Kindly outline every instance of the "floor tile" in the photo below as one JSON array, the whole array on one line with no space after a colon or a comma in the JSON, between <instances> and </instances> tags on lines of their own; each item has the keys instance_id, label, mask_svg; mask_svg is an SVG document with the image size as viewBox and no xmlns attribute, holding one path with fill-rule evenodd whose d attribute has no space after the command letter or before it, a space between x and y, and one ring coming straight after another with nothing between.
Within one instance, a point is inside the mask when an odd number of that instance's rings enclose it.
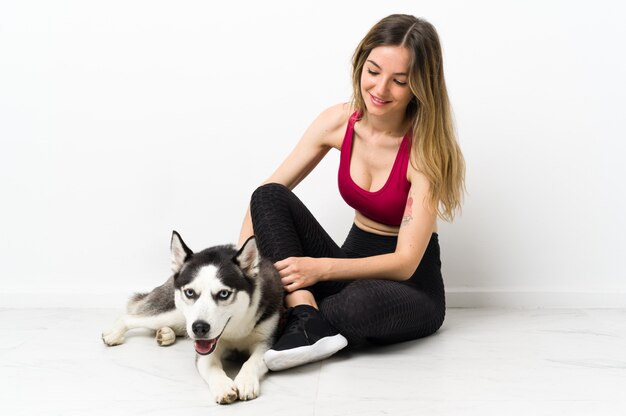
<instances>
[{"instance_id":1,"label":"floor tile","mask_svg":"<svg viewBox=\"0 0 626 416\"><path fill-rule=\"evenodd\" d=\"M260 414L310 416L345 415L529 415L622 415L626 406L626 397L623 393L626 375L626 309L517 310L497 309L449 309L443 327L433 336L397 345L342 352L325 361L282 372L268 374L261 382L261 396L253 401L224 406L213 404L207 386L197 373L192 342L183 338L171 347L159 347L148 330L135 330L127 335L125 344L115 347L105 347L100 338L101 331L114 321L119 311L104 309L0 309L0 415L153 415ZM227 370L235 375L239 364L230 363Z\"/></svg>"}]
</instances>

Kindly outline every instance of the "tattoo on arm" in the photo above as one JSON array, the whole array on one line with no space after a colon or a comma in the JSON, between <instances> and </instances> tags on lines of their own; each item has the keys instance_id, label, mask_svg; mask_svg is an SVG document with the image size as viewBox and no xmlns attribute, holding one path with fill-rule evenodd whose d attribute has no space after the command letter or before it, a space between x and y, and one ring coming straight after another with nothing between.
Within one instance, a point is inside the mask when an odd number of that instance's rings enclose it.
<instances>
[{"instance_id":1,"label":"tattoo on arm","mask_svg":"<svg viewBox=\"0 0 626 416\"><path fill-rule=\"evenodd\" d=\"M409 223L413 218L412 215L412 211L413 199L409 194L405 208L405 210L403 216L401 225L405 225Z\"/></svg>"}]
</instances>

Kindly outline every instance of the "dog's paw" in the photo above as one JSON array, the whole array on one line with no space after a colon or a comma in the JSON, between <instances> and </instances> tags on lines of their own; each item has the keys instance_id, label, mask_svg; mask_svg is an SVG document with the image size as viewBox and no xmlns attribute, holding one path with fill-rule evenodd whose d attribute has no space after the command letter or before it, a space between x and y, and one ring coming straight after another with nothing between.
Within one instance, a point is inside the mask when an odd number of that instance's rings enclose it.
<instances>
[{"instance_id":1,"label":"dog's paw","mask_svg":"<svg viewBox=\"0 0 626 416\"><path fill-rule=\"evenodd\" d=\"M238 392L234 382L228 377L224 376L212 381L209 386L210 390L213 395L215 401L220 404L228 404L232 403L237 400L238 396Z\"/></svg>"},{"instance_id":2,"label":"dog's paw","mask_svg":"<svg viewBox=\"0 0 626 416\"><path fill-rule=\"evenodd\" d=\"M106 331L102 333L102 339L105 344L109 346L114 346L122 344L125 340L124 335L126 331L124 327L117 325L113 329Z\"/></svg>"},{"instance_id":3,"label":"dog's paw","mask_svg":"<svg viewBox=\"0 0 626 416\"><path fill-rule=\"evenodd\" d=\"M172 328L168 327L163 327L156 331L156 340L159 346L168 346L174 344L176 340L176 333Z\"/></svg>"},{"instance_id":4,"label":"dog's paw","mask_svg":"<svg viewBox=\"0 0 626 416\"><path fill-rule=\"evenodd\" d=\"M260 390L260 385L259 378L251 374L243 373L239 373L235 379L235 385L238 391L239 395L239 399L244 401L248 400L252 400L258 397Z\"/></svg>"}]
</instances>

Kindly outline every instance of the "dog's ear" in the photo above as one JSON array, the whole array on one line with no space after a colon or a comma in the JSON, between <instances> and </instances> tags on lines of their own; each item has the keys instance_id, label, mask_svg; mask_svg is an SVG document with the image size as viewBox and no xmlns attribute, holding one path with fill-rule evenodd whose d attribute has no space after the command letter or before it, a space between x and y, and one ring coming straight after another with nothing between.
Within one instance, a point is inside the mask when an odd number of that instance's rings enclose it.
<instances>
[{"instance_id":1,"label":"dog's ear","mask_svg":"<svg viewBox=\"0 0 626 416\"><path fill-rule=\"evenodd\" d=\"M181 269L184 262L190 258L194 254L186 245L183 241L180 235L175 231L173 231L171 241L171 269L174 274L178 273Z\"/></svg>"},{"instance_id":2,"label":"dog's ear","mask_svg":"<svg viewBox=\"0 0 626 416\"><path fill-rule=\"evenodd\" d=\"M260 256L254 235L246 241L236 255L233 260L242 270L246 276L253 277L257 275L259 270Z\"/></svg>"}]
</instances>

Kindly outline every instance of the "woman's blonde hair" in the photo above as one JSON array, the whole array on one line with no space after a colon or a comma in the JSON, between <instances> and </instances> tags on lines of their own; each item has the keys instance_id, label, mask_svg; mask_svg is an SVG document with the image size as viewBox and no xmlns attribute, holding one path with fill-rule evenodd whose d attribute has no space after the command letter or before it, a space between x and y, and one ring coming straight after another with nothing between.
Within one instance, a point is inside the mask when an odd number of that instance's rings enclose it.
<instances>
[{"instance_id":1,"label":"woman's blonde hair","mask_svg":"<svg viewBox=\"0 0 626 416\"><path fill-rule=\"evenodd\" d=\"M353 56L353 107L361 114L365 114L366 108L364 99L361 93L361 74L366 60L373 49L380 46L404 46L410 51L411 58L408 79L408 84L414 96L406 109L406 117L411 120L413 142L411 154L411 164L426 176L430 183L429 206L436 211L439 217L447 221L452 221L456 211L460 210L464 189L465 162L456 138L451 110L444 78L442 52L437 32L431 24L424 20L410 15L394 14L383 19L370 29L368 33L358 46Z\"/></svg>"}]
</instances>

